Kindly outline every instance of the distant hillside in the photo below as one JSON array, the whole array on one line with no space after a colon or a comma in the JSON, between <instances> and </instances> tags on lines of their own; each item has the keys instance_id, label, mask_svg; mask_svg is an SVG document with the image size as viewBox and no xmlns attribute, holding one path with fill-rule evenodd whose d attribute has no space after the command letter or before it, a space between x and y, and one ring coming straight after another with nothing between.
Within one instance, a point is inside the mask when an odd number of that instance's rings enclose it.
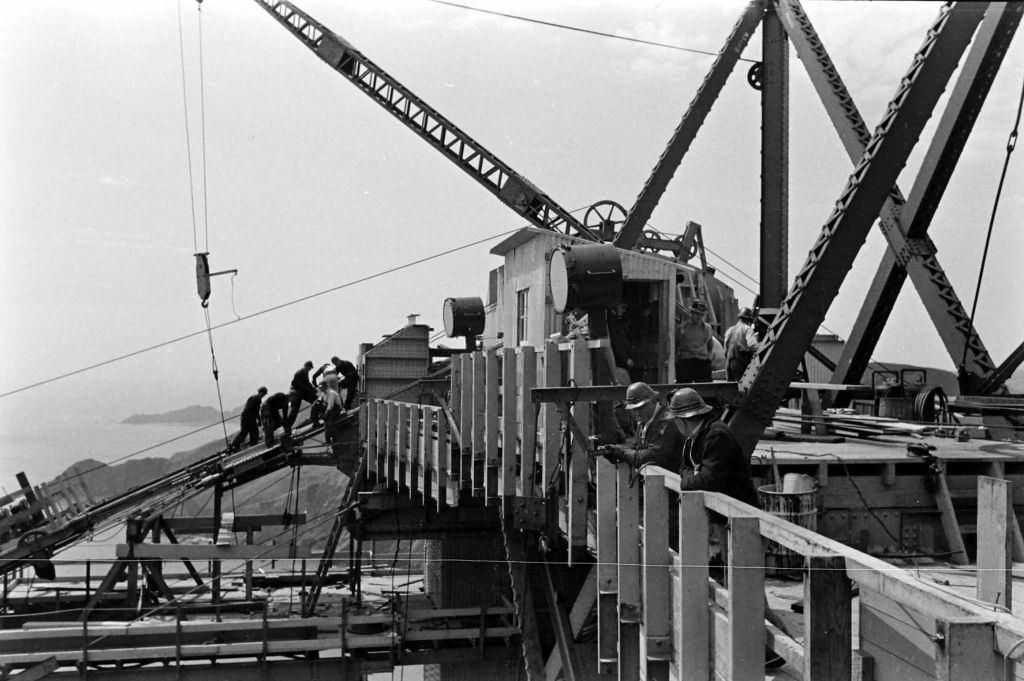
<instances>
[{"instance_id":1,"label":"distant hillside","mask_svg":"<svg viewBox=\"0 0 1024 681\"><path fill-rule=\"evenodd\" d=\"M197 405L193 405L185 408L160 414L134 414L125 419L120 423L133 425L146 424L159 424L163 423L172 424L204 425L217 422L221 419L219 410L212 407ZM235 417L241 412L241 408L237 408L225 413L227 418Z\"/></svg>"}]
</instances>

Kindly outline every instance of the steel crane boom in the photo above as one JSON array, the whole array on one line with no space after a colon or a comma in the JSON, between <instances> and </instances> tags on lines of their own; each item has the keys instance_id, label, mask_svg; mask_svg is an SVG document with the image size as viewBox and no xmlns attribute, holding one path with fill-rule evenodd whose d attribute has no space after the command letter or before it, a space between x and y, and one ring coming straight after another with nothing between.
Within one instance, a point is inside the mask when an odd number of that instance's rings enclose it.
<instances>
[{"instance_id":1,"label":"steel crane boom","mask_svg":"<svg viewBox=\"0 0 1024 681\"><path fill-rule=\"evenodd\" d=\"M573 232L587 240L600 241L597 236L535 185L514 170L370 60L350 43L286 0L255 0L272 16L320 58L483 186L509 207L538 227L555 231Z\"/></svg>"}]
</instances>

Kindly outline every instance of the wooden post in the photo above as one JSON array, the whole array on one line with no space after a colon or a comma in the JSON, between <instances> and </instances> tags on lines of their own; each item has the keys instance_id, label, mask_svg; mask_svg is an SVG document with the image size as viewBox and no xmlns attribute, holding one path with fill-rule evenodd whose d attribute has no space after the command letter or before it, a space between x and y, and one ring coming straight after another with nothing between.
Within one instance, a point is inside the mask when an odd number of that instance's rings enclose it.
<instances>
[{"instance_id":1,"label":"wooden post","mask_svg":"<svg viewBox=\"0 0 1024 681\"><path fill-rule=\"evenodd\" d=\"M436 462L437 490L436 495L438 511L442 510L444 506L449 504L448 494L451 484L449 467L451 456L451 445L449 437L447 418L439 410L438 415L438 429L436 447ZM456 490L455 498L451 505L458 505L458 495Z\"/></svg>"},{"instance_id":2,"label":"wooden post","mask_svg":"<svg viewBox=\"0 0 1024 681\"><path fill-rule=\"evenodd\" d=\"M485 456L486 448L486 420L487 414L486 395L486 380L487 370L485 356L480 350L472 353L471 359L473 375L472 404L472 433L470 445L470 454L468 458L470 486L474 497L485 498L486 478Z\"/></svg>"},{"instance_id":3,"label":"wooden post","mask_svg":"<svg viewBox=\"0 0 1024 681\"><path fill-rule=\"evenodd\" d=\"M474 389L473 374L473 353L467 352L460 355L461 375L461 411L459 417L459 428L462 439L459 456L453 456L450 465L451 474L450 479L458 482L458 489L472 489L472 468L473 424L473 393Z\"/></svg>"},{"instance_id":4,"label":"wooden post","mask_svg":"<svg viewBox=\"0 0 1024 681\"><path fill-rule=\"evenodd\" d=\"M598 674L617 674L618 646L618 565L617 532L617 472L614 464L601 457L596 460L597 492L597 579L598 601L597 615L598 619Z\"/></svg>"},{"instance_id":5,"label":"wooden post","mask_svg":"<svg viewBox=\"0 0 1024 681\"><path fill-rule=\"evenodd\" d=\"M536 412L532 403L531 391L536 385L536 355L533 347L524 346L519 349L521 363L518 368L520 427L519 433L520 451L520 474L516 489L523 497L535 497L534 478L536 455Z\"/></svg>"},{"instance_id":6,"label":"wooden post","mask_svg":"<svg viewBox=\"0 0 1024 681\"><path fill-rule=\"evenodd\" d=\"M1020 562L1024 562L1024 536L1022 533L1019 521L1011 500L1010 511L1010 530L1012 542L1012 553L1013 561ZM989 463L989 470L988 475L1001 480L1005 478L1005 468L1003 462L999 461L993 461Z\"/></svg>"},{"instance_id":7,"label":"wooden post","mask_svg":"<svg viewBox=\"0 0 1024 681\"><path fill-rule=\"evenodd\" d=\"M541 481L542 495L548 497L548 486L552 484L552 480L558 467L562 439L560 425L560 419L556 406L551 403L544 404L541 411L542 421L542 473L543 477ZM543 359L544 365L542 384L546 387L556 387L561 385L561 356L557 342L549 340L545 344Z\"/></svg>"},{"instance_id":8,"label":"wooden post","mask_svg":"<svg viewBox=\"0 0 1024 681\"><path fill-rule=\"evenodd\" d=\"M628 465L617 466L618 500L618 550L619 572L618 586L619 598L619 629L618 672L620 681L639 679L640 664L639 627L641 617L640 560L639 539L640 506L638 484L630 485L631 469ZM585 458L577 450L574 454L574 461Z\"/></svg>"},{"instance_id":9,"label":"wooden post","mask_svg":"<svg viewBox=\"0 0 1024 681\"><path fill-rule=\"evenodd\" d=\"M501 462L499 486L501 495L507 497L516 496L516 444L518 428L517 415L517 407L518 403L516 394L517 356L514 348L504 348L502 362L502 443Z\"/></svg>"},{"instance_id":10,"label":"wooden post","mask_svg":"<svg viewBox=\"0 0 1024 681\"><path fill-rule=\"evenodd\" d=\"M977 599L1003 607L1012 612L1012 552L1010 528L1012 512L1012 485L1006 481L984 476L977 476Z\"/></svg>"},{"instance_id":11,"label":"wooden post","mask_svg":"<svg viewBox=\"0 0 1024 681\"><path fill-rule=\"evenodd\" d=\"M850 681L852 677L852 646L851 583L846 574L845 558L839 556L808 556L808 571L804 581L804 655L803 678L808 681Z\"/></svg>"},{"instance_id":12,"label":"wooden post","mask_svg":"<svg viewBox=\"0 0 1024 681\"><path fill-rule=\"evenodd\" d=\"M576 441L574 436L574 445L569 455L567 495L570 546L586 546L587 518L587 502L588 488L587 481L589 462L586 452L588 443ZM581 386L590 385L590 353L586 340L578 340L573 343L572 354L571 376L576 384ZM591 403L578 403L572 410L574 418L583 432L589 434L591 427ZM620 502L622 493L620 488Z\"/></svg>"},{"instance_id":13,"label":"wooden post","mask_svg":"<svg viewBox=\"0 0 1024 681\"><path fill-rule=\"evenodd\" d=\"M973 681L977 679L1004 679L1004 660L994 649L995 632L993 621L980 617L964 617L938 620L935 648L935 678L939 681ZM1013 678L1012 671L1008 678Z\"/></svg>"},{"instance_id":14,"label":"wooden post","mask_svg":"<svg viewBox=\"0 0 1024 681\"><path fill-rule=\"evenodd\" d=\"M378 483L382 480L380 472L383 467L383 462L386 458L387 436L386 426L387 418L387 408L385 403L381 400L377 400L376 415L376 438L374 454L374 464L372 468L368 466L368 471L373 471Z\"/></svg>"},{"instance_id":15,"label":"wooden post","mask_svg":"<svg viewBox=\"0 0 1024 681\"><path fill-rule=\"evenodd\" d=\"M245 598L248 602L252 600L253 560L248 558L245 562ZM246 545L252 545L254 542L254 530L251 523L246 528Z\"/></svg>"},{"instance_id":16,"label":"wooden post","mask_svg":"<svg viewBox=\"0 0 1024 681\"><path fill-rule=\"evenodd\" d=\"M432 497L436 500L436 484L433 479L436 472L436 453L433 426L437 410L430 406L424 406L422 410L421 445L421 462L419 484L425 506Z\"/></svg>"},{"instance_id":17,"label":"wooden post","mask_svg":"<svg viewBox=\"0 0 1024 681\"><path fill-rule=\"evenodd\" d=\"M758 518L736 516L729 519L727 579L729 594L728 633L728 658L729 670L723 676L738 681L760 680L764 678L764 651L766 636L764 621L765 583L763 542L760 534Z\"/></svg>"},{"instance_id":18,"label":"wooden post","mask_svg":"<svg viewBox=\"0 0 1024 681\"><path fill-rule=\"evenodd\" d=\"M671 587L669 544L669 504L663 476L646 476L644 481L643 526L643 630L646 643L646 680L651 681L668 681L672 651L670 623L671 599L665 599Z\"/></svg>"},{"instance_id":19,"label":"wooden post","mask_svg":"<svg viewBox=\"0 0 1024 681\"><path fill-rule=\"evenodd\" d=\"M410 498L423 489L420 484L421 472L424 465L422 459L422 439L421 434L422 408L419 404L410 405L409 416L409 453L408 474L406 481Z\"/></svg>"},{"instance_id":20,"label":"wooden post","mask_svg":"<svg viewBox=\"0 0 1024 681\"><path fill-rule=\"evenodd\" d=\"M949 561L958 564L967 564L968 556L956 516L946 479L944 462L938 461L940 469L938 476L939 485L933 496L940 513L941 524L951 553Z\"/></svg>"},{"instance_id":21,"label":"wooden post","mask_svg":"<svg viewBox=\"0 0 1024 681\"><path fill-rule=\"evenodd\" d=\"M367 471L375 470L376 464L377 428L376 429L378 406L378 400L373 399L366 401L366 432L367 454Z\"/></svg>"},{"instance_id":22,"label":"wooden post","mask_svg":"<svg viewBox=\"0 0 1024 681\"><path fill-rule=\"evenodd\" d=\"M407 484L410 463L408 453L410 438L410 405L402 403L398 405L397 467L395 475L396 490L401 491Z\"/></svg>"},{"instance_id":23,"label":"wooden post","mask_svg":"<svg viewBox=\"0 0 1024 681\"><path fill-rule=\"evenodd\" d=\"M486 373L485 387L486 391L485 406L485 438L483 470L485 503L490 504L497 503L498 487L498 474L501 464L499 456L499 425L501 413L499 406L499 378L500 374L499 359L496 347L488 350L485 357Z\"/></svg>"},{"instance_id":24,"label":"wooden post","mask_svg":"<svg viewBox=\"0 0 1024 681\"><path fill-rule=\"evenodd\" d=\"M389 487L393 484L397 485L396 481L397 461L399 454L399 431L401 427L401 421L400 408L398 402L388 402L387 449L388 454L386 458L386 463L383 477L386 483Z\"/></svg>"},{"instance_id":25,"label":"wooden post","mask_svg":"<svg viewBox=\"0 0 1024 681\"><path fill-rule=\"evenodd\" d=\"M679 496L679 606L674 615L674 633L675 663L680 675L680 681L707 681L710 677L710 650L711 642L709 624L710 616L708 594L709 575L708 554L708 521L703 492L682 492Z\"/></svg>"}]
</instances>

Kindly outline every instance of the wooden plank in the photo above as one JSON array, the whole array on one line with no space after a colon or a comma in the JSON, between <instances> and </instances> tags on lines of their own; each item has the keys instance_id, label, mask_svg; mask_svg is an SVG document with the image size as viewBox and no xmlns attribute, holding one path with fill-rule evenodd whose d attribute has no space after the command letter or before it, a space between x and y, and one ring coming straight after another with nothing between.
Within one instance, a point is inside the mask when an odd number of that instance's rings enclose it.
<instances>
[{"instance_id":1,"label":"wooden plank","mask_svg":"<svg viewBox=\"0 0 1024 681\"><path fill-rule=\"evenodd\" d=\"M709 569L708 564L708 517L705 509L703 492L684 492L679 495L679 603L673 618L675 664L681 681L707 681L709 677L710 617L708 598Z\"/></svg>"},{"instance_id":2,"label":"wooden plank","mask_svg":"<svg viewBox=\"0 0 1024 681\"><path fill-rule=\"evenodd\" d=\"M448 501L447 496L449 486L448 469L449 453L451 449L447 425L448 418L437 411L437 437L434 443L435 477L436 481L435 490L435 498L438 512L442 510Z\"/></svg>"},{"instance_id":3,"label":"wooden plank","mask_svg":"<svg viewBox=\"0 0 1024 681\"><path fill-rule=\"evenodd\" d=\"M395 402L388 402L387 441L388 441L387 454L383 478L388 486L395 484L399 443L400 418L399 403Z\"/></svg>"},{"instance_id":4,"label":"wooden plank","mask_svg":"<svg viewBox=\"0 0 1024 681\"><path fill-rule=\"evenodd\" d=\"M420 464L418 486L423 496L425 506L434 496L433 477L436 464L436 453L434 449L435 438L434 431L435 415L436 411L433 407L424 405L421 411L422 415L421 424Z\"/></svg>"},{"instance_id":5,"label":"wooden plank","mask_svg":"<svg viewBox=\"0 0 1024 681\"><path fill-rule=\"evenodd\" d=\"M587 519L587 505L588 487L587 482L589 463L586 453L587 443L581 442L574 436L572 449L568 464L568 474L567 497L570 546L586 547ZM590 370L590 352L584 340L578 340L573 343L571 355L571 377L576 385L589 385L591 381ZM591 407L589 403L577 403L572 409L572 414L581 431L586 435L590 435L591 423Z\"/></svg>"},{"instance_id":6,"label":"wooden plank","mask_svg":"<svg viewBox=\"0 0 1024 681\"><path fill-rule=\"evenodd\" d=\"M968 556L951 499L945 473L945 465L942 461L938 462L940 469L938 476L938 486L934 493L935 502L940 512L941 523L951 555L948 560L957 564L967 564Z\"/></svg>"},{"instance_id":7,"label":"wooden plank","mask_svg":"<svg viewBox=\"0 0 1024 681\"><path fill-rule=\"evenodd\" d=\"M670 624L670 603L665 597L671 586L670 572L671 562L669 552L669 504L663 478L658 476L644 477L643 530L643 633L646 644L646 680L651 681L668 681L672 654L672 644Z\"/></svg>"},{"instance_id":8,"label":"wooden plank","mask_svg":"<svg viewBox=\"0 0 1024 681\"><path fill-rule=\"evenodd\" d=\"M639 547L640 535L639 525L640 517L639 484L630 485L631 470L629 466L621 464L616 466L618 493L617 543L619 567L618 583L619 603L619 625L618 678L622 681L639 679L640 663L639 629L642 604L641 588L640 551ZM584 459L577 452L573 459Z\"/></svg>"},{"instance_id":9,"label":"wooden plank","mask_svg":"<svg viewBox=\"0 0 1024 681\"><path fill-rule=\"evenodd\" d=\"M501 463L499 486L502 497L512 497L516 495L517 484L516 475L516 456L518 429L517 413L518 401L516 396L517 356L514 348L504 348L502 362L502 440Z\"/></svg>"},{"instance_id":10,"label":"wooden plank","mask_svg":"<svg viewBox=\"0 0 1024 681\"><path fill-rule=\"evenodd\" d=\"M372 471L379 482L381 478L380 473L382 460L386 457L386 427L387 409L385 403L381 400L375 400L376 404L375 426L376 434L375 440L376 446L372 454L372 458L368 460L368 472Z\"/></svg>"},{"instance_id":11,"label":"wooden plank","mask_svg":"<svg viewBox=\"0 0 1024 681\"><path fill-rule=\"evenodd\" d=\"M469 485L474 497L484 498L485 494L486 469L485 468L487 403L486 382L487 369L483 352L476 351L471 354L471 363L473 375L472 394L472 432L469 456L467 458Z\"/></svg>"},{"instance_id":12,"label":"wooden plank","mask_svg":"<svg viewBox=\"0 0 1024 681\"><path fill-rule=\"evenodd\" d=\"M402 402L398 405L397 440L397 449L395 479L396 488L400 491L407 487L409 472L409 457L408 453L410 440L410 405Z\"/></svg>"},{"instance_id":13,"label":"wooden plank","mask_svg":"<svg viewBox=\"0 0 1024 681\"><path fill-rule=\"evenodd\" d=\"M1012 543L1012 557L1014 562L1024 562L1024 536L1022 533L1020 523L1016 513L1012 507L1014 504L1013 500L1012 487L1011 490L1011 503L1010 528ZM1005 474L1005 466L1003 462L999 461L992 461L989 465L989 476L999 479L1006 479Z\"/></svg>"},{"instance_id":14,"label":"wooden plank","mask_svg":"<svg viewBox=\"0 0 1024 681\"><path fill-rule=\"evenodd\" d=\"M859 593L860 607L858 621L861 650L875 657L876 679L934 679L934 643L932 636L935 631L936 620L908 606L888 598L873 589L861 587Z\"/></svg>"},{"instance_id":15,"label":"wooden plank","mask_svg":"<svg viewBox=\"0 0 1024 681\"><path fill-rule=\"evenodd\" d=\"M163 559L172 560L185 558L192 560L269 559L308 558L312 556L311 547L307 545L297 545L293 548L285 544L273 546L253 545L202 545L180 544L159 544L139 543L134 545L134 559ZM115 554L117 558L127 558L131 547L127 544L117 544Z\"/></svg>"},{"instance_id":16,"label":"wooden plank","mask_svg":"<svg viewBox=\"0 0 1024 681\"><path fill-rule=\"evenodd\" d=\"M420 405L412 404L409 410L409 460L406 479L405 483L411 497L423 490L420 484L421 471L424 466L422 459L422 439L421 435L422 421L422 409Z\"/></svg>"},{"instance_id":17,"label":"wooden plank","mask_svg":"<svg viewBox=\"0 0 1024 681\"><path fill-rule=\"evenodd\" d=\"M519 432L520 454L520 474L517 484L517 492L523 496L532 498L536 495L534 475L536 456L536 412L531 400L531 391L536 385L536 357L534 348L530 346L519 347L520 361L517 367L520 398L520 427Z\"/></svg>"},{"instance_id":18,"label":"wooden plank","mask_svg":"<svg viewBox=\"0 0 1024 681\"><path fill-rule=\"evenodd\" d=\"M765 637L763 604L765 600L764 550L758 518L737 516L729 519L727 561L727 580L730 600L729 619L728 663L729 669L727 677L738 681L763 678Z\"/></svg>"},{"instance_id":19,"label":"wooden plank","mask_svg":"<svg viewBox=\"0 0 1024 681\"><path fill-rule=\"evenodd\" d=\"M803 678L809 681L852 681L852 638L851 583L846 574L844 558L837 556L812 556L808 558L808 571L804 579L804 658Z\"/></svg>"},{"instance_id":20,"label":"wooden plank","mask_svg":"<svg viewBox=\"0 0 1024 681\"><path fill-rule=\"evenodd\" d=\"M370 399L365 403L366 413L366 428L367 460L368 470L372 471L376 469L377 426L377 416L379 401L375 399Z\"/></svg>"},{"instance_id":21,"label":"wooden plank","mask_svg":"<svg viewBox=\"0 0 1024 681\"><path fill-rule=\"evenodd\" d=\"M541 482L542 494L546 497L548 489L553 483L556 473L559 469L559 459L562 442L560 418L555 404L547 403L542 406L541 413L541 450L542 472L543 478ZM545 344L543 359L543 370L540 382L544 387L559 387L561 383L562 358L557 342L549 340Z\"/></svg>"},{"instance_id":22,"label":"wooden plank","mask_svg":"<svg viewBox=\"0 0 1024 681\"><path fill-rule=\"evenodd\" d=\"M617 514L617 476L616 465L600 456L596 461L596 482L597 536L596 540L597 564L598 624L598 673L603 674L616 674L618 654L618 581Z\"/></svg>"},{"instance_id":23,"label":"wooden plank","mask_svg":"<svg viewBox=\"0 0 1024 681\"><path fill-rule=\"evenodd\" d=\"M267 526L281 526L287 524L305 524L307 517L306 513L301 513L296 516L290 516L286 519L282 514L264 514L235 516L230 527L230 532L243 532L250 529L259 530ZM219 523L211 516L205 517L195 517L163 518L162 527L170 528L173 532L194 533L212 533L214 526Z\"/></svg>"},{"instance_id":24,"label":"wooden plank","mask_svg":"<svg viewBox=\"0 0 1024 681\"><path fill-rule=\"evenodd\" d=\"M499 405L500 388L499 384L500 370L498 353L496 347L488 350L485 357L486 371L485 387L486 391L485 406L485 414L484 481L485 503L490 504L496 503L498 494L498 475L501 464L499 453L499 427L501 412Z\"/></svg>"},{"instance_id":25,"label":"wooden plank","mask_svg":"<svg viewBox=\"0 0 1024 681\"><path fill-rule=\"evenodd\" d=\"M977 484L977 578L976 590L978 599L1004 608L1012 612L1012 555L1010 521L1013 511L1010 501L1010 484L1004 480L978 475Z\"/></svg>"},{"instance_id":26,"label":"wooden plank","mask_svg":"<svg viewBox=\"0 0 1024 681\"><path fill-rule=\"evenodd\" d=\"M993 622L984 618L975 617L938 621L939 634L943 637L935 643L935 678L939 681L964 681L978 679L1004 679L1008 676L1004 670L1003 658L993 651Z\"/></svg>"},{"instance_id":27,"label":"wooden plank","mask_svg":"<svg viewBox=\"0 0 1024 681\"><path fill-rule=\"evenodd\" d=\"M471 466L473 440L473 391L474 387L472 363L473 353L466 352L460 355L459 359L461 375L461 411L459 415L459 429L462 436L461 449L458 456L453 455L450 466L450 480L458 482L458 489L472 489Z\"/></svg>"}]
</instances>

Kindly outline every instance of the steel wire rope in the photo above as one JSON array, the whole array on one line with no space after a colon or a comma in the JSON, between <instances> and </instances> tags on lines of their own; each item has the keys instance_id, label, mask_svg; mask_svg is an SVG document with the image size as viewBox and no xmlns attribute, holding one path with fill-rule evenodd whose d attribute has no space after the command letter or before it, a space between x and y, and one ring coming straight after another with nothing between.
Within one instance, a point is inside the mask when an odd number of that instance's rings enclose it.
<instances>
[{"instance_id":1,"label":"steel wire rope","mask_svg":"<svg viewBox=\"0 0 1024 681\"><path fill-rule=\"evenodd\" d=\"M198 254L197 221L195 207L195 199L190 134L188 111L187 82L186 82L183 27L181 12L181 0L178 0L178 27L182 90L184 114L184 122L189 180L190 202L191 210L194 252Z\"/></svg>"},{"instance_id":2,"label":"steel wire rope","mask_svg":"<svg viewBox=\"0 0 1024 681\"><path fill-rule=\"evenodd\" d=\"M552 22L475 7L442 0L427 0L433 3L512 19L566 30L642 44L709 56L717 57L719 53L699 49L619 35ZM760 63L756 60L741 57L737 60L753 63Z\"/></svg>"},{"instance_id":3,"label":"steel wire rope","mask_svg":"<svg viewBox=\"0 0 1024 681\"><path fill-rule=\"evenodd\" d=\"M1019 132L1019 126L1024 105L1024 80L1022 80L1021 91L1012 129L1008 137L1005 156L1000 175L987 229L971 310L969 328L973 329L980 292L987 261L992 235L1004 184L1012 154L1015 148ZM970 343L965 343L960 366L965 367Z\"/></svg>"},{"instance_id":4,"label":"steel wire rope","mask_svg":"<svg viewBox=\"0 0 1024 681\"><path fill-rule=\"evenodd\" d=\"M427 256L398 265L325 289L298 297L242 316L236 319L213 325L211 330L216 330L261 316L369 281L494 240L522 229L524 225L513 228ZM0 398L4 398L60 380L177 343L207 333L205 328L183 335L67 372L57 375L1 393Z\"/></svg>"}]
</instances>

